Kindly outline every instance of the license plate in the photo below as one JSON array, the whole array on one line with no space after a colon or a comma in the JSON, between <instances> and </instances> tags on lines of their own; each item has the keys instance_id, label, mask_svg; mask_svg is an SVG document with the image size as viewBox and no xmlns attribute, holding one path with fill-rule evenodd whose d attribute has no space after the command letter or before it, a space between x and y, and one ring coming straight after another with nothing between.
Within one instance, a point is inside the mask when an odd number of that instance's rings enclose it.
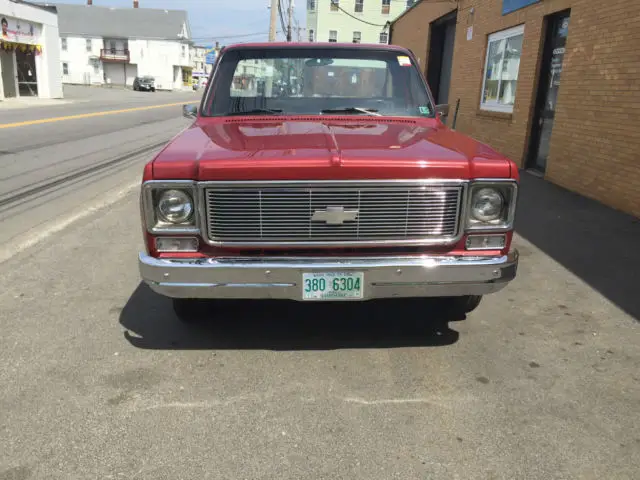
<instances>
[{"instance_id":1,"label":"license plate","mask_svg":"<svg viewBox=\"0 0 640 480\"><path fill-rule=\"evenodd\" d=\"M363 272L316 272L312 273L303 273L302 292L302 300L329 300L352 299L363 299L363 288L364 276Z\"/></svg>"}]
</instances>

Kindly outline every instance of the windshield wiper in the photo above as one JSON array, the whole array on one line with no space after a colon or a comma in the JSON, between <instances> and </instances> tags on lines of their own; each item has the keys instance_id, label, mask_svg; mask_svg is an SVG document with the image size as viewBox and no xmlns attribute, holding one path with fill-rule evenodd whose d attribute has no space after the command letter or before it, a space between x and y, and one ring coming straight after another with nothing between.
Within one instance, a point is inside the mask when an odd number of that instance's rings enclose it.
<instances>
[{"instance_id":1,"label":"windshield wiper","mask_svg":"<svg viewBox=\"0 0 640 480\"><path fill-rule=\"evenodd\" d=\"M224 115L230 116L239 115L247 115L270 114L278 114L282 113L282 109L251 109L253 110L239 111L228 112Z\"/></svg>"},{"instance_id":2,"label":"windshield wiper","mask_svg":"<svg viewBox=\"0 0 640 480\"><path fill-rule=\"evenodd\" d=\"M320 112L324 114L327 113L358 113L377 116L381 116L376 109L370 109L358 107L344 107L346 108L325 109Z\"/></svg>"}]
</instances>

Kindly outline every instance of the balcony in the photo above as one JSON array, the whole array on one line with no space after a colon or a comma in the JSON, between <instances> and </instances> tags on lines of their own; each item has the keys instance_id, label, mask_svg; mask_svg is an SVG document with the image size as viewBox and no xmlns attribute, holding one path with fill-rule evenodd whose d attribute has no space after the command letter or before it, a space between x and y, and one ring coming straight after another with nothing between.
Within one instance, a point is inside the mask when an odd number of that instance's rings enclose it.
<instances>
[{"instance_id":1,"label":"balcony","mask_svg":"<svg viewBox=\"0 0 640 480\"><path fill-rule=\"evenodd\" d=\"M114 62L129 63L130 59L130 53L128 49L100 49L100 59L104 62Z\"/></svg>"}]
</instances>

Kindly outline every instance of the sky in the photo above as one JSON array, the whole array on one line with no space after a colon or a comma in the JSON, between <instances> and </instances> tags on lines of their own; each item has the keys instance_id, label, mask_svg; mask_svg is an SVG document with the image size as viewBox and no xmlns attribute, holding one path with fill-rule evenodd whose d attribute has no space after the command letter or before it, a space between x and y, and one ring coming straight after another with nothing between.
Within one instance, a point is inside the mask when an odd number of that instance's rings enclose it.
<instances>
[{"instance_id":1,"label":"sky","mask_svg":"<svg viewBox=\"0 0 640 480\"><path fill-rule=\"evenodd\" d=\"M218 40L221 45L251 41L268 41L270 14L270 0L139 0L140 8L178 9L187 11L194 43L204 45L213 44ZM306 0L296 0L294 4L294 13L300 27L305 28ZM111 7L132 7L134 0L93 0L93 5ZM86 0L61 0L56 3L75 4L86 4ZM278 19L277 24L278 40L286 40ZM283 7L288 6L288 0L281 0ZM306 31L302 30L300 34L303 40L306 36ZM294 29L293 36L297 39L297 33ZM286 10L283 8L283 12L286 20ZM56 0L48 0L55 4Z\"/></svg>"}]
</instances>

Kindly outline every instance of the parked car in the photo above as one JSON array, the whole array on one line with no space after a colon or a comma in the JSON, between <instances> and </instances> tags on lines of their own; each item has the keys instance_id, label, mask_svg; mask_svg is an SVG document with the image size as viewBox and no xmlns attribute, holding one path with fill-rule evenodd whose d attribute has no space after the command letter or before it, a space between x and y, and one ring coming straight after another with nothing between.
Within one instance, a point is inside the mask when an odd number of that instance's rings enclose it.
<instances>
[{"instance_id":1,"label":"parked car","mask_svg":"<svg viewBox=\"0 0 640 480\"><path fill-rule=\"evenodd\" d=\"M185 104L183 111L194 123L169 142L145 167L140 191L145 247L138 257L141 277L156 292L172 299L176 315L187 322L208 311L212 299L285 299L304 302L373 300L378 298L437 297L460 315L475 310L483 296L500 291L517 275L518 251L511 247L519 178L515 163L486 145L448 128L440 119L449 106L436 106L414 55L404 48L389 45L260 43L230 46L222 50L213 79L204 93L199 107ZM273 64L270 75L292 63L302 64L301 95L283 97L273 81L266 81L264 91L253 96L233 96L232 79L257 59Z\"/></svg>"},{"instance_id":2,"label":"parked car","mask_svg":"<svg viewBox=\"0 0 640 480\"><path fill-rule=\"evenodd\" d=\"M155 92L156 88L155 82L155 78L151 76L144 76L140 77L135 77L133 84L133 89L137 91L145 90L148 91Z\"/></svg>"}]
</instances>

